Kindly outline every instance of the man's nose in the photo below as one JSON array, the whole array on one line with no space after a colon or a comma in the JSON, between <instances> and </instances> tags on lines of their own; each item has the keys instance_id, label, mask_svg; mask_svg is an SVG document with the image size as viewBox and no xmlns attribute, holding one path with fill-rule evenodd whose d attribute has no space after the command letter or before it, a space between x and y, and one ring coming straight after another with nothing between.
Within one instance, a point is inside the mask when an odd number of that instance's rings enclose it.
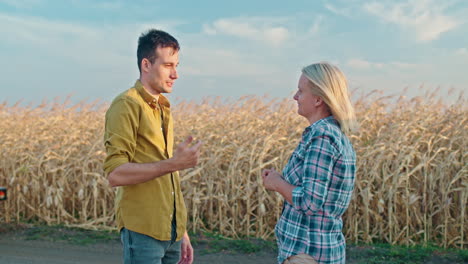
<instances>
[{"instance_id":1,"label":"man's nose","mask_svg":"<svg viewBox=\"0 0 468 264\"><path fill-rule=\"evenodd\" d=\"M178 73L176 69L175 69L171 72L171 76L169 76L173 79L178 79Z\"/></svg>"}]
</instances>

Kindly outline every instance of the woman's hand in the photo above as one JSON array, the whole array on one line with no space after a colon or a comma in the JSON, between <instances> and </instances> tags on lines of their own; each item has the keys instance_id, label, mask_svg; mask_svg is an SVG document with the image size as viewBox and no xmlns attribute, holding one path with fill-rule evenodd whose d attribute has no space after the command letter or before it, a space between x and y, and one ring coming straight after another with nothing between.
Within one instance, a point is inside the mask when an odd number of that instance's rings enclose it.
<instances>
[{"instance_id":1,"label":"woman's hand","mask_svg":"<svg viewBox=\"0 0 468 264\"><path fill-rule=\"evenodd\" d=\"M281 174L273 169L264 169L262 173L263 183L264 187L268 190L277 191L279 187L284 181Z\"/></svg>"},{"instance_id":2,"label":"woman's hand","mask_svg":"<svg viewBox=\"0 0 468 264\"><path fill-rule=\"evenodd\" d=\"M287 201L292 204L292 193L293 189L297 186L294 186L290 184L283 179L281 174L273 169L265 169L262 173L263 184L266 189L280 193L285 199Z\"/></svg>"}]
</instances>

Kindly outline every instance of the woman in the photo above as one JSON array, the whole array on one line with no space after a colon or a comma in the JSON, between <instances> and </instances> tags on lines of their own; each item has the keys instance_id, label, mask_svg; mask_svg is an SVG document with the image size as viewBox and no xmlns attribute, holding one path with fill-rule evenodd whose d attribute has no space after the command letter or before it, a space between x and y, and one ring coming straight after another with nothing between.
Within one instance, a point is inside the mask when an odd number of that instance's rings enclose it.
<instances>
[{"instance_id":1,"label":"woman","mask_svg":"<svg viewBox=\"0 0 468 264\"><path fill-rule=\"evenodd\" d=\"M342 230L343 225L341 217L346 210L351 199L355 178L355 153L346 135L355 125L354 111L349 98L346 80L342 72L336 67L327 63L316 63L303 68L298 86L298 90L294 97L298 105L298 114L306 118L310 124L303 133L301 141L293 153L283 171L283 175L272 169L262 171L263 184L265 188L277 192L283 196L285 200L282 214L275 228L279 251L278 258L278 263L331 263L345 263L345 240ZM294 262L300 258L311 259L307 262Z\"/></svg>"}]
</instances>

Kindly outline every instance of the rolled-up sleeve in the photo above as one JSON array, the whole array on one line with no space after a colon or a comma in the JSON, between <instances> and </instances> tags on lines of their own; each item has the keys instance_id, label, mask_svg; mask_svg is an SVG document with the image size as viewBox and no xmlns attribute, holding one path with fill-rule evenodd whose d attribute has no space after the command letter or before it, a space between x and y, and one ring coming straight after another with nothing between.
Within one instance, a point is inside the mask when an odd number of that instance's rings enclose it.
<instances>
[{"instance_id":1,"label":"rolled-up sleeve","mask_svg":"<svg viewBox=\"0 0 468 264\"><path fill-rule=\"evenodd\" d=\"M120 100L114 101L106 113L104 139L104 143L107 155L103 165L106 176L116 168L126 163L131 162L135 154L137 131L138 131L139 111L139 107L137 103L129 99L118 99Z\"/></svg>"},{"instance_id":2,"label":"rolled-up sleeve","mask_svg":"<svg viewBox=\"0 0 468 264\"><path fill-rule=\"evenodd\" d=\"M335 161L334 149L328 136L324 136L313 137L310 144L306 149L304 157L302 185L295 188L292 193L292 201L295 209L307 215L311 215L318 211L323 210L323 206L327 196L329 183L331 181L333 168Z\"/></svg>"}]
</instances>

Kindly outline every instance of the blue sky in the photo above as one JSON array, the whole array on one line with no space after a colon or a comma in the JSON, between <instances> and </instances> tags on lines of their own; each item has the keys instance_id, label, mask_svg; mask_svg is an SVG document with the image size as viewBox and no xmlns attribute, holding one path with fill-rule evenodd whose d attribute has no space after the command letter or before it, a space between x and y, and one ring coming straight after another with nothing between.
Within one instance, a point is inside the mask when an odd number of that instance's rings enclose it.
<instances>
[{"instance_id":1,"label":"blue sky","mask_svg":"<svg viewBox=\"0 0 468 264\"><path fill-rule=\"evenodd\" d=\"M316 1L308 0L274 1L214 1L209 0L189 1L31 0L0 0L0 72L1 101L12 103L22 99L25 103L71 96L72 101L109 101L119 93L133 85L138 76L136 53L137 37L148 28L158 28L167 31L177 38L181 45L179 73L171 98L197 100L209 96L232 98L253 94L274 97L289 97L295 91L301 67L314 62L328 61L338 65L348 77L351 89L356 93L364 94L373 90L381 90L386 94L398 94L407 87L407 96L422 95L426 90L439 87L442 95L453 88L457 91L468 91L468 0L397 0L393 1L357 0Z\"/></svg>"}]
</instances>

